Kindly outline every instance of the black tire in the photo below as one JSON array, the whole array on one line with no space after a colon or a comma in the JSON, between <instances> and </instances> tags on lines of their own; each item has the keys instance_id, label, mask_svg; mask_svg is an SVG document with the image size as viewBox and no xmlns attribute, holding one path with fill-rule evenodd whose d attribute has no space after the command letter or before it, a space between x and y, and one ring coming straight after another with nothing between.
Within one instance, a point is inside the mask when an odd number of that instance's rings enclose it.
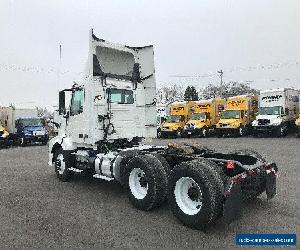
<instances>
[{"instance_id":1,"label":"black tire","mask_svg":"<svg viewBox=\"0 0 300 250\"><path fill-rule=\"evenodd\" d=\"M25 147L27 145L26 141L24 137L20 137L22 138L19 138L19 144L21 147Z\"/></svg>"},{"instance_id":2,"label":"black tire","mask_svg":"<svg viewBox=\"0 0 300 250\"><path fill-rule=\"evenodd\" d=\"M216 192L217 197L217 201L218 200L224 201L224 188L230 178L227 176L223 170L223 167L217 164L211 160L206 159L202 159L198 161L200 161L204 164L214 172L214 176L217 186L216 185L217 194ZM219 218L222 216L223 208L223 202L215 204L217 205L215 209L214 220Z\"/></svg>"},{"instance_id":3,"label":"black tire","mask_svg":"<svg viewBox=\"0 0 300 250\"><path fill-rule=\"evenodd\" d=\"M139 151L137 150L129 150L127 151L122 151L118 154L121 156L121 160L119 166L120 164L120 170L118 171L119 170L115 171L120 173L119 179L122 186L126 186L127 185L126 174L127 168L126 170L127 165L132 158L138 155Z\"/></svg>"},{"instance_id":4,"label":"black tire","mask_svg":"<svg viewBox=\"0 0 300 250\"><path fill-rule=\"evenodd\" d=\"M222 131L217 129L216 132L218 138L222 138L223 136L223 132Z\"/></svg>"},{"instance_id":5,"label":"black tire","mask_svg":"<svg viewBox=\"0 0 300 250\"><path fill-rule=\"evenodd\" d=\"M276 130L276 137L284 137L286 134L286 130L284 126L280 125Z\"/></svg>"},{"instance_id":6,"label":"black tire","mask_svg":"<svg viewBox=\"0 0 300 250\"><path fill-rule=\"evenodd\" d=\"M131 158L125 168L126 170L126 183L128 191L128 197L130 202L137 208L143 210L148 211L160 206L165 200L167 195L167 175L161 163L158 158L152 155L148 154L146 155L138 155ZM138 197L134 191L134 185L132 181L135 171L141 171L143 174L138 181L141 187L147 185L147 190L145 196Z\"/></svg>"},{"instance_id":7,"label":"black tire","mask_svg":"<svg viewBox=\"0 0 300 250\"><path fill-rule=\"evenodd\" d=\"M53 159L55 170L56 175L58 179L64 182L69 181L72 176L72 172L68 169L73 165L72 157L71 154L65 151L61 148L59 148L54 152L53 157ZM63 164L64 162L65 166L63 170L61 168L61 164ZM58 157L62 157L61 161L60 159L59 161Z\"/></svg>"},{"instance_id":8,"label":"black tire","mask_svg":"<svg viewBox=\"0 0 300 250\"><path fill-rule=\"evenodd\" d=\"M300 127L297 127L296 130L296 137L299 138L300 138Z\"/></svg>"},{"instance_id":9,"label":"black tire","mask_svg":"<svg viewBox=\"0 0 300 250\"><path fill-rule=\"evenodd\" d=\"M188 162L184 162L176 166L172 172L169 181L169 190L168 197L170 206L173 213L182 223L192 228L203 229L218 217L223 204L222 192L223 188L223 184L217 172L213 168L209 167L209 163L202 160L195 160ZM187 213L180 207L179 202L178 194L187 194L184 192L177 192L177 189L181 180L185 180L186 178L196 183L196 189L200 188L202 199L202 205L196 213ZM187 192L195 188L192 185ZM192 200L194 198L190 197L188 198Z\"/></svg>"},{"instance_id":10,"label":"black tire","mask_svg":"<svg viewBox=\"0 0 300 250\"><path fill-rule=\"evenodd\" d=\"M201 137L205 137L204 138L208 137L208 132L209 132L207 127L206 126L202 128L201 131Z\"/></svg>"},{"instance_id":11,"label":"black tire","mask_svg":"<svg viewBox=\"0 0 300 250\"><path fill-rule=\"evenodd\" d=\"M159 161L160 161L166 173L166 176L169 177L171 173L171 168L169 164L165 158L166 157L164 157L161 155L156 153L151 155L155 156Z\"/></svg>"},{"instance_id":12,"label":"black tire","mask_svg":"<svg viewBox=\"0 0 300 250\"><path fill-rule=\"evenodd\" d=\"M238 135L239 137L243 137L247 135L247 130L245 126L241 126L238 131Z\"/></svg>"},{"instance_id":13,"label":"black tire","mask_svg":"<svg viewBox=\"0 0 300 250\"><path fill-rule=\"evenodd\" d=\"M175 138L179 138L183 137L183 131L182 130L178 130L177 132L176 130Z\"/></svg>"},{"instance_id":14,"label":"black tire","mask_svg":"<svg viewBox=\"0 0 300 250\"><path fill-rule=\"evenodd\" d=\"M162 138L162 134L161 129L157 129L157 138Z\"/></svg>"}]
</instances>

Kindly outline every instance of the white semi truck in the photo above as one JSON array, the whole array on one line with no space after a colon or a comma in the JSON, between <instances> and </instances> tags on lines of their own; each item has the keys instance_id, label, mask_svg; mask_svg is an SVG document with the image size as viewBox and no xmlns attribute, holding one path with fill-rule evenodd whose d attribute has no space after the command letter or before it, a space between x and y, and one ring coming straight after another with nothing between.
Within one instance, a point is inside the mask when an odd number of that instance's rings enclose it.
<instances>
[{"instance_id":1,"label":"white semi truck","mask_svg":"<svg viewBox=\"0 0 300 250\"><path fill-rule=\"evenodd\" d=\"M59 113L62 118L57 137L53 138L49 143L49 165L53 167L58 178L62 181L69 181L74 173L82 173L108 181L114 180L120 183L127 189L129 201L138 209L149 210L159 206L167 199L175 216L186 225L195 228L202 229L223 215L228 222L236 218L240 207L241 198L254 198L266 191L267 198L272 198L276 191L276 177L277 167L275 163L269 163L256 153L251 151L245 151L230 153L217 152L195 144L160 146L141 144L142 138L149 139L156 137L156 124L157 120L155 98L156 89L153 46L137 47L122 46L97 38L91 30L87 74L82 82L68 89L62 90L59 95ZM71 101L69 105L65 102L67 93L71 93Z\"/></svg>"},{"instance_id":2,"label":"white semi truck","mask_svg":"<svg viewBox=\"0 0 300 250\"><path fill-rule=\"evenodd\" d=\"M263 133L267 133L272 134L278 136L283 136L287 134L289 130L293 129L295 126L295 121L298 116L299 112L299 94L298 90L293 89L289 88L280 88L276 89L266 90L260 92L259 106L259 110L258 114L252 124L255 135Z\"/></svg>"}]
</instances>

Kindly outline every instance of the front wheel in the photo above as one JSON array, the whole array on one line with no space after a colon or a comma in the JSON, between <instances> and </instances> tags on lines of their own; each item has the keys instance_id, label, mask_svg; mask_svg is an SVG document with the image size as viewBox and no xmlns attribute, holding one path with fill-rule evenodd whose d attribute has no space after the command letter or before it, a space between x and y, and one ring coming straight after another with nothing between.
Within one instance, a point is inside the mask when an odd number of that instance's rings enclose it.
<instances>
[{"instance_id":1,"label":"front wheel","mask_svg":"<svg viewBox=\"0 0 300 250\"><path fill-rule=\"evenodd\" d=\"M276 136L278 137L282 137L286 135L286 131L287 129L285 125L281 125L277 128L276 132Z\"/></svg>"},{"instance_id":2,"label":"front wheel","mask_svg":"<svg viewBox=\"0 0 300 250\"><path fill-rule=\"evenodd\" d=\"M23 147L26 146L27 142L26 144L26 141L24 137L20 137L22 138L19 138L19 145Z\"/></svg>"},{"instance_id":3,"label":"front wheel","mask_svg":"<svg viewBox=\"0 0 300 250\"><path fill-rule=\"evenodd\" d=\"M203 127L201 131L201 136L204 137L208 137L208 131L207 127Z\"/></svg>"},{"instance_id":4,"label":"front wheel","mask_svg":"<svg viewBox=\"0 0 300 250\"><path fill-rule=\"evenodd\" d=\"M55 170L55 172L59 180L64 181L64 182L69 180L71 177L72 173L69 169L71 166L71 155L65 152L63 149L60 148L56 150L54 154L53 159Z\"/></svg>"}]
</instances>

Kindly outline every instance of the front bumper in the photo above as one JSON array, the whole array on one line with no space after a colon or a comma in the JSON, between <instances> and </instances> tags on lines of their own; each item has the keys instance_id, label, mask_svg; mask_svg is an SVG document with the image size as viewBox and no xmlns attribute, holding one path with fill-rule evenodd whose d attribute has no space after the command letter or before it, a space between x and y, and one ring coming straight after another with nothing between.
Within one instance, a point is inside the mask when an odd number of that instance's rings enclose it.
<instances>
[{"instance_id":1,"label":"front bumper","mask_svg":"<svg viewBox=\"0 0 300 250\"><path fill-rule=\"evenodd\" d=\"M226 134L228 135L237 133L239 130L239 128L233 128L229 127L227 128L217 128L217 132L221 133L222 134Z\"/></svg>"},{"instance_id":2,"label":"front bumper","mask_svg":"<svg viewBox=\"0 0 300 250\"><path fill-rule=\"evenodd\" d=\"M175 136L177 134L177 130L161 130L160 132L163 138L164 137L171 136Z\"/></svg>"},{"instance_id":3,"label":"front bumper","mask_svg":"<svg viewBox=\"0 0 300 250\"><path fill-rule=\"evenodd\" d=\"M44 143L48 142L49 138L49 136L47 135L36 136L30 135L25 135L24 137L24 141L27 143L35 143L40 142Z\"/></svg>"},{"instance_id":4,"label":"front bumper","mask_svg":"<svg viewBox=\"0 0 300 250\"><path fill-rule=\"evenodd\" d=\"M8 137L0 137L0 148L3 147L5 147L9 145L10 143L10 141Z\"/></svg>"},{"instance_id":5,"label":"front bumper","mask_svg":"<svg viewBox=\"0 0 300 250\"><path fill-rule=\"evenodd\" d=\"M201 128L187 128L183 130L183 134L186 135L199 135L201 132Z\"/></svg>"},{"instance_id":6,"label":"front bumper","mask_svg":"<svg viewBox=\"0 0 300 250\"><path fill-rule=\"evenodd\" d=\"M253 131L259 133L271 133L277 130L278 130L280 125L262 125L258 126L253 126Z\"/></svg>"}]
</instances>

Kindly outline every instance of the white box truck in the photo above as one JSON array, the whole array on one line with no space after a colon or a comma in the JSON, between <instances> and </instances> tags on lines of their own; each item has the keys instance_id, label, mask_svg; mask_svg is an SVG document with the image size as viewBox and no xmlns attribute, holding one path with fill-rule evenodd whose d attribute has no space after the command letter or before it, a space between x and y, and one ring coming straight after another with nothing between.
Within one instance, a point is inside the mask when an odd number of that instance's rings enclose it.
<instances>
[{"instance_id":1,"label":"white box truck","mask_svg":"<svg viewBox=\"0 0 300 250\"><path fill-rule=\"evenodd\" d=\"M252 123L255 135L265 133L273 134L277 136L283 136L287 134L295 125L295 121L299 113L299 91L294 89L288 88L280 88L276 89L265 90L260 92L259 106L259 110L258 114L256 118Z\"/></svg>"},{"instance_id":2,"label":"white box truck","mask_svg":"<svg viewBox=\"0 0 300 250\"><path fill-rule=\"evenodd\" d=\"M20 143L22 146L28 144L26 143L39 142L46 144L48 141L48 133L42 121L38 116L38 111L36 106L32 103L19 103L21 104L16 104L6 107L0 107L0 119L1 123L10 134L10 141Z\"/></svg>"}]
</instances>

